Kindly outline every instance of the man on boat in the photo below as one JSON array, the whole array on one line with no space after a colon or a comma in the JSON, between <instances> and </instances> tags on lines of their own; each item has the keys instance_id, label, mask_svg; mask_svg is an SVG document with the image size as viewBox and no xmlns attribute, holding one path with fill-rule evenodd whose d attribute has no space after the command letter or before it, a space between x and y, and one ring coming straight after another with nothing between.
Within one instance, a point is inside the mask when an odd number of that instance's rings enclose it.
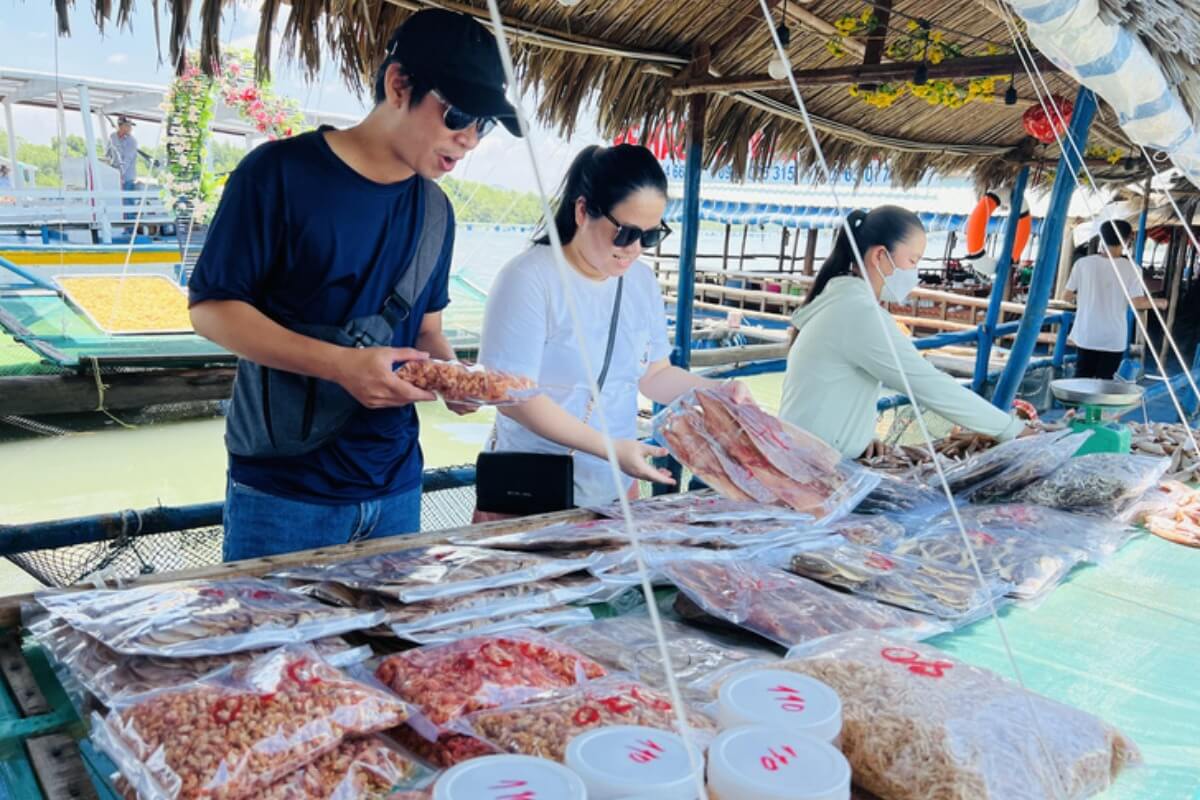
<instances>
[{"instance_id":1,"label":"man on boat","mask_svg":"<svg viewBox=\"0 0 1200 800\"><path fill-rule=\"evenodd\" d=\"M1074 375L1078 378L1112 379L1120 367L1129 337L1126 312L1131 298L1134 310L1148 309L1152 303L1144 294L1135 265L1124 255L1123 243L1132 233L1131 225L1125 220L1105 221L1101 226L1102 253L1082 258L1074 264L1066 286L1065 300L1078 303L1070 338L1077 348L1077 361Z\"/></svg>"},{"instance_id":2,"label":"man on boat","mask_svg":"<svg viewBox=\"0 0 1200 800\"><path fill-rule=\"evenodd\" d=\"M375 81L376 106L359 125L340 131L327 128L263 145L247 155L229 179L188 290L195 330L241 356L225 435L230 457L225 513L225 559L235 560L418 530L423 465L414 403L435 398L394 375L398 362L428 357L452 359L455 353L442 332L442 311L447 305L455 220L447 198L432 180L450 172L499 121L517 135L516 113L505 97L505 79L494 37L470 17L438 9L414 13L393 35Z\"/></svg>"},{"instance_id":3,"label":"man on boat","mask_svg":"<svg viewBox=\"0 0 1200 800\"><path fill-rule=\"evenodd\" d=\"M135 191L137 187L137 169L138 143L132 132L134 124L127 116L119 115L117 122L117 129L110 137L107 157L111 165L120 172L121 188L124 191ZM133 200L124 200L125 204L134 204Z\"/></svg>"}]
</instances>

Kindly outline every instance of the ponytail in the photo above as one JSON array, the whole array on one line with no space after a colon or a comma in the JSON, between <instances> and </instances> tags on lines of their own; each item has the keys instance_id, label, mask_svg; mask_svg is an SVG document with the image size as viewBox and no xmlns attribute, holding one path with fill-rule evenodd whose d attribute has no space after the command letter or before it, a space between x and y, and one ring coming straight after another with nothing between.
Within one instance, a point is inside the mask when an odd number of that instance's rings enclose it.
<instances>
[{"instance_id":1,"label":"ponytail","mask_svg":"<svg viewBox=\"0 0 1200 800\"><path fill-rule=\"evenodd\" d=\"M846 220L847 225L840 229L833 249L822 265L806 298L805 304L813 302L824 290L829 281L836 277L856 274L856 257L845 227L851 230L859 253L864 259L869 248L882 245L890 252L916 230L923 230L923 226L918 216L909 210L893 205L878 206L869 212L859 209L851 211Z\"/></svg>"},{"instance_id":2,"label":"ponytail","mask_svg":"<svg viewBox=\"0 0 1200 800\"><path fill-rule=\"evenodd\" d=\"M584 148L571 163L559 192L552 222L563 245L569 243L577 233L576 205L579 198L584 198L589 216L596 217L611 213L612 209L633 194L645 188L652 188L667 197L667 180L661 166L650 151L644 147L630 144L621 144L607 148L595 145ZM550 244L547 222L544 218L533 235L535 244Z\"/></svg>"}]
</instances>

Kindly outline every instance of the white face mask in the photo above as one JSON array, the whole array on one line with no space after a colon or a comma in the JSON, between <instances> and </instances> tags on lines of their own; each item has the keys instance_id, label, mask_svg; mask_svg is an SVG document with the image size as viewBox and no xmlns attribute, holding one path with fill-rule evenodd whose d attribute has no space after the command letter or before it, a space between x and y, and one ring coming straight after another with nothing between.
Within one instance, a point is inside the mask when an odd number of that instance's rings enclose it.
<instances>
[{"instance_id":1,"label":"white face mask","mask_svg":"<svg viewBox=\"0 0 1200 800\"><path fill-rule=\"evenodd\" d=\"M883 283L880 293L880 298L886 302L897 303L904 303L910 293L919 286L919 273L917 269L901 269L897 267L888 250L885 248L884 252L893 267L893 272L889 275L884 275L879 270Z\"/></svg>"}]
</instances>

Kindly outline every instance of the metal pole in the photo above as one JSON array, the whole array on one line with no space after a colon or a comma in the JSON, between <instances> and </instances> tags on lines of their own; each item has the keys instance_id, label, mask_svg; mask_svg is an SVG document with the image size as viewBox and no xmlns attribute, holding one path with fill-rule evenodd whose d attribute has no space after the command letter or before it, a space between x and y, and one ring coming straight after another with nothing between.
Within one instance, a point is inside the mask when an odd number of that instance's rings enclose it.
<instances>
[{"instance_id":1,"label":"metal pole","mask_svg":"<svg viewBox=\"0 0 1200 800\"><path fill-rule=\"evenodd\" d=\"M688 134L683 201L683 217L680 250L677 295L675 345L672 361L675 365L686 369L690 367L695 274L699 227L700 186L702 173L705 118L707 107L707 95L700 94L689 98Z\"/></svg>"},{"instance_id":2,"label":"metal pole","mask_svg":"<svg viewBox=\"0 0 1200 800\"><path fill-rule=\"evenodd\" d=\"M1151 187L1151 177L1147 177L1144 186L1144 203L1139 218L1137 233L1135 241L1133 259L1136 266L1140 269L1143 265L1143 260L1147 234L1147 226Z\"/></svg>"},{"instance_id":3,"label":"metal pole","mask_svg":"<svg viewBox=\"0 0 1200 800\"><path fill-rule=\"evenodd\" d=\"M87 166L91 176L89 191L93 205L96 211L100 242L107 244L112 243L112 231L108 215L108 199L96 196L104 189L100 184L100 164L96 150L96 141L93 128L88 87L84 84L78 84L79 103L85 142Z\"/></svg>"},{"instance_id":4,"label":"metal pole","mask_svg":"<svg viewBox=\"0 0 1200 800\"><path fill-rule=\"evenodd\" d=\"M3 102L7 139L7 147L14 189L25 189L23 172L17 159L17 148L15 124L13 119L12 102L10 98L6 98Z\"/></svg>"},{"instance_id":5,"label":"metal pole","mask_svg":"<svg viewBox=\"0 0 1200 800\"><path fill-rule=\"evenodd\" d=\"M1029 166L1024 166L1018 174L1010 196L1010 212L1005 224L1002 249L997 264L984 323L981 327L972 387L975 392L980 392L986 382L994 329L998 323L1006 287L1013 263L1012 254L1029 174Z\"/></svg>"},{"instance_id":6,"label":"metal pole","mask_svg":"<svg viewBox=\"0 0 1200 800\"><path fill-rule=\"evenodd\" d=\"M1073 151L1064 149L1057 168L1049 208L1043 223L1042 240L1030 285L1026 306L1008 361L997 384L992 401L998 408L1008 411L1011 406L1037 343L1046 308L1056 275L1068 208L1075 186L1074 176L1080 168L1079 160ZM1082 152L1085 148L1089 129L1096 110L1096 101L1092 92L1082 86L1077 95L1068 134Z\"/></svg>"}]
</instances>

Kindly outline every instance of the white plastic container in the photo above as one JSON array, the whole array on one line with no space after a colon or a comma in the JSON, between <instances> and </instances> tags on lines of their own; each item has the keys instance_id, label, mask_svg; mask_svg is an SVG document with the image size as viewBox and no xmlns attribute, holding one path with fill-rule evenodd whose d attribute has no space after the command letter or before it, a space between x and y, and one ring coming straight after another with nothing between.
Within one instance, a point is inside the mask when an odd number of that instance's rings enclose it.
<instances>
[{"instance_id":1,"label":"white plastic container","mask_svg":"<svg viewBox=\"0 0 1200 800\"><path fill-rule=\"evenodd\" d=\"M829 744L806 734L770 726L745 726L724 731L708 749L708 791L711 800L845 800L850 797L851 769L842 753Z\"/></svg>"},{"instance_id":2,"label":"white plastic container","mask_svg":"<svg viewBox=\"0 0 1200 800\"><path fill-rule=\"evenodd\" d=\"M609 726L586 732L573 738L566 749L565 764L583 778L590 800L621 800L650 795L657 800L697 800L699 780L704 774L703 754L676 734L652 728L637 726Z\"/></svg>"},{"instance_id":3,"label":"white plastic container","mask_svg":"<svg viewBox=\"0 0 1200 800\"><path fill-rule=\"evenodd\" d=\"M722 730L749 725L767 725L807 734L839 747L842 724L842 704L836 692L825 684L811 677L784 670L761 670L747 673L726 682L720 689L719 696L718 722Z\"/></svg>"},{"instance_id":4,"label":"white plastic container","mask_svg":"<svg viewBox=\"0 0 1200 800\"><path fill-rule=\"evenodd\" d=\"M525 797L536 800L588 800L588 793L580 777L569 769L555 762L535 757L519 755L495 755L472 759L448 770L437 782L434 789L433 800L498 800L502 798Z\"/></svg>"}]
</instances>

